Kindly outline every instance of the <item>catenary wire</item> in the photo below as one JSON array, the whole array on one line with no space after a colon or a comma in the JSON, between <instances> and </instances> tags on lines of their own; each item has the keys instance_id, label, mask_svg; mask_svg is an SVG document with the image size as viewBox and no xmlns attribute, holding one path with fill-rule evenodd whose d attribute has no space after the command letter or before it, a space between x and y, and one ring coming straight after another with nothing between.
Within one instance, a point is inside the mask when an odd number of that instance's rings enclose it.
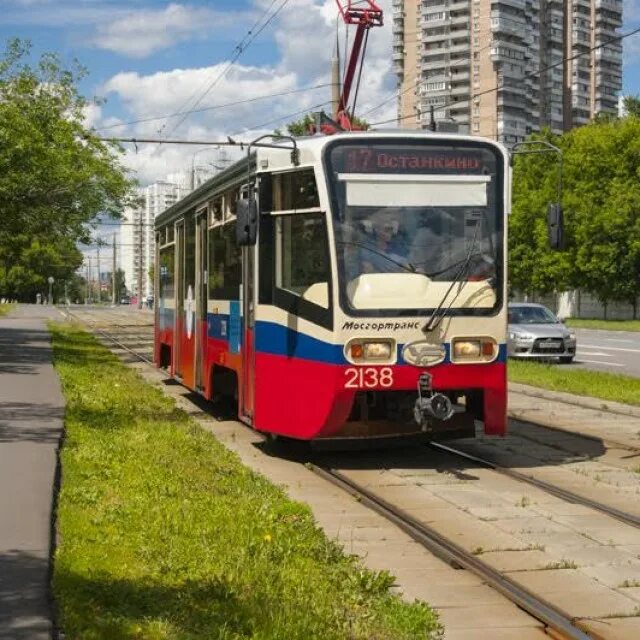
<instances>
[{"instance_id":1,"label":"catenary wire","mask_svg":"<svg viewBox=\"0 0 640 640\"><path fill-rule=\"evenodd\" d=\"M217 84L228 72L231 67L263 31L277 16L288 3L290 0L284 0L280 5L266 20L254 34L253 29L269 12L275 3L274 0L262 16L247 34L248 40L246 36L237 46L231 59L225 67L207 87L204 92L200 95L190 109L195 109ZM171 128L166 135L169 136L186 120L189 114L184 114Z\"/></svg>"},{"instance_id":2,"label":"catenary wire","mask_svg":"<svg viewBox=\"0 0 640 640\"><path fill-rule=\"evenodd\" d=\"M328 87L332 85L325 83L283 92L264 95L242 100L185 111L177 112L171 115L157 116L130 121L97 128L96 131L103 131L121 127L161 120L173 117L177 115L188 115L196 113L201 113L254 102L306 92Z\"/></svg>"}]
</instances>

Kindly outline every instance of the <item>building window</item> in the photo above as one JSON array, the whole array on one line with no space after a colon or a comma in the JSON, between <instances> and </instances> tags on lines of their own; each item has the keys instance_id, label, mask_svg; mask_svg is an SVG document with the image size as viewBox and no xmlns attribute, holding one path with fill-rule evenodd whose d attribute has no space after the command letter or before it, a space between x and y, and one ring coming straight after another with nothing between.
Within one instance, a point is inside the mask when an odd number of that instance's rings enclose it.
<instances>
[{"instance_id":1,"label":"building window","mask_svg":"<svg viewBox=\"0 0 640 640\"><path fill-rule=\"evenodd\" d=\"M474 122L473 125L473 132L479 132L479 122Z\"/></svg>"}]
</instances>

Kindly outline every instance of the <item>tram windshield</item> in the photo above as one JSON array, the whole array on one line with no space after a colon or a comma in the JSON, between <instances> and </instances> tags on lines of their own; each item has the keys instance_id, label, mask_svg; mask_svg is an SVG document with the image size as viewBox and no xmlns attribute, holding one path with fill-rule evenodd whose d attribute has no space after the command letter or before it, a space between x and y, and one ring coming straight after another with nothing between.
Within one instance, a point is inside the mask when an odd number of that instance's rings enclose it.
<instances>
[{"instance_id":1,"label":"tram windshield","mask_svg":"<svg viewBox=\"0 0 640 640\"><path fill-rule=\"evenodd\" d=\"M334 228L342 306L353 315L419 314L441 305L454 314L489 314L501 303L503 222L501 160L497 151L488 146L450 147L378 142L365 146L361 143L335 144L327 154L327 166L332 198Z\"/></svg>"}]
</instances>

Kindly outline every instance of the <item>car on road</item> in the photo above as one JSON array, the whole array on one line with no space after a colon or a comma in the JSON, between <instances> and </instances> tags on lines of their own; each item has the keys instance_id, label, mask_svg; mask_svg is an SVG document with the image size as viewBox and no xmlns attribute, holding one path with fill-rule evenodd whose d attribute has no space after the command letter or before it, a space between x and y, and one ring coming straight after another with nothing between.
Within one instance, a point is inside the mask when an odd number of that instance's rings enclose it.
<instances>
[{"instance_id":1,"label":"car on road","mask_svg":"<svg viewBox=\"0 0 640 640\"><path fill-rule=\"evenodd\" d=\"M129 297L127 296L123 296L120 301L121 306L122 305L126 305L130 304L131 301Z\"/></svg>"},{"instance_id":2,"label":"car on road","mask_svg":"<svg viewBox=\"0 0 640 640\"><path fill-rule=\"evenodd\" d=\"M529 303L509 303L508 308L508 356L515 358L546 360L556 359L563 363L571 363L575 357L576 347L576 337L574 331L565 326L550 310L541 304Z\"/></svg>"}]
</instances>

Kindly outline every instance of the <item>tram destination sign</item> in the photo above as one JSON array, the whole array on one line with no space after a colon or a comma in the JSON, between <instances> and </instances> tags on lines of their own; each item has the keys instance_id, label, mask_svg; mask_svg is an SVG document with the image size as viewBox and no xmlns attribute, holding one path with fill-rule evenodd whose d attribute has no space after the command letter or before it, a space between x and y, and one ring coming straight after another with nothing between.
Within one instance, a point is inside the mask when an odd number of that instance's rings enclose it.
<instances>
[{"instance_id":1,"label":"tram destination sign","mask_svg":"<svg viewBox=\"0 0 640 640\"><path fill-rule=\"evenodd\" d=\"M340 149L344 155L342 161L344 173L410 173L433 174L480 174L491 168L493 154L475 149L456 149L401 147L348 146Z\"/></svg>"}]
</instances>

